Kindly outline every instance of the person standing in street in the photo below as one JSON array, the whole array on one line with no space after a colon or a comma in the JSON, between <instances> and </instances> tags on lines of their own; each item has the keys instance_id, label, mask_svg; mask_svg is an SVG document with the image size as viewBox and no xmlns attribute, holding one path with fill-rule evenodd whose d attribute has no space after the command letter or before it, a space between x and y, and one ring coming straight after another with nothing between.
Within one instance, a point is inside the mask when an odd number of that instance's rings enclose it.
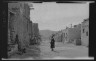
<instances>
[{"instance_id":1,"label":"person standing in street","mask_svg":"<svg viewBox=\"0 0 96 61\"><path fill-rule=\"evenodd\" d=\"M50 45L51 43L51 50L54 51L55 45L55 41L53 37L55 36L53 35L52 34Z\"/></svg>"}]
</instances>

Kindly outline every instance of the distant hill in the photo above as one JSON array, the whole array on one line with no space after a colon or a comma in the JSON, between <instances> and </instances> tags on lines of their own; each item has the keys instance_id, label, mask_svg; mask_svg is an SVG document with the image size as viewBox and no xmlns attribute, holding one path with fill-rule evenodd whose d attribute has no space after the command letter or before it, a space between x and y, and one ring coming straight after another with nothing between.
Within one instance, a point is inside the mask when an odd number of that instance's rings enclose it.
<instances>
[{"instance_id":1,"label":"distant hill","mask_svg":"<svg viewBox=\"0 0 96 61\"><path fill-rule=\"evenodd\" d=\"M57 32L57 31L45 30L39 30L40 34L41 35L43 40L49 39L49 38L52 34Z\"/></svg>"}]
</instances>

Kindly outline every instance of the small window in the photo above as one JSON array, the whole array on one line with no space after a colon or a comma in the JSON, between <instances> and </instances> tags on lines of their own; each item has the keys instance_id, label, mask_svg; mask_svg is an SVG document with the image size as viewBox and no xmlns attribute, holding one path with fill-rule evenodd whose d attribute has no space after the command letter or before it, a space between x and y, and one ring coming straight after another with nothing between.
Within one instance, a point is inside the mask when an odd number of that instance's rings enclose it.
<instances>
[{"instance_id":1,"label":"small window","mask_svg":"<svg viewBox=\"0 0 96 61\"><path fill-rule=\"evenodd\" d=\"M86 32L86 36L88 36L88 32Z\"/></svg>"},{"instance_id":2,"label":"small window","mask_svg":"<svg viewBox=\"0 0 96 61\"><path fill-rule=\"evenodd\" d=\"M83 28L83 32L84 34L84 30Z\"/></svg>"}]
</instances>

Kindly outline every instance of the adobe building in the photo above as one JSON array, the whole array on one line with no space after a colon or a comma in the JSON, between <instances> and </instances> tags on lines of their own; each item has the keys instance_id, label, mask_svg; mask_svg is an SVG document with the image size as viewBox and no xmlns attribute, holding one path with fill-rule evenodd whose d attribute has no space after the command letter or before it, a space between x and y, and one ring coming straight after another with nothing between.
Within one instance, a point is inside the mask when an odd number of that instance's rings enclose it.
<instances>
[{"instance_id":1,"label":"adobe building","mask_svg":"<svg viewBox=\"0 0 96 61\"><path fill-rule=\"evenodd\" d=\"M68 41L68 35L67 37L68 33L68 28L67 28L62 31L63 35L63 43L67 43Z\"/></svg>"},{"instance_id":2,"label":"adobe building","mask_svg":"<svg viewBox=\"0 0 96 61\"><path fill-rule=\"evenodd\" d=\"M82 45L87 46L89 46L89 19L90 18L86 19L82 22L81 29L81 37Z\"/></svg>"},{"instance_id":3,"label":"adobe building","mask_svg":"<svg viewBox=\"0 0 96 61\"><path fill-rule=\"evenodd\" d=\"M8 40L9 42L8 43L11 44L11 41L14 40L14 37L15 37L14 35L16 34L14 34L15 32L13 32L14 31L14 26L13 25L14 24L14 20L15 20L13 17L15 17L16 14L15 14L15 12L13 12L11 10L8 10ZM13 37L14 36L14 37Z\"/></svg>"},{"instance_id":4,"label":"adobe building","mask_svg":"<svg viewBox=\"0 0 96 61\"><path fill-rule=\"evenodd\" d=\"M81 37L81 24L77 24L79 25L75 25L75 26L71 28L67 28L64 30L63 31L64 39L63 40L64 42L68 42L73 43L75 39L76 40L79 40ZM75 40L75 42L76 42L76 41Z\"/></svg>"},{"instance_id":5,"label":"adobe building","mask_svg":"<svg viewBox=\"0 0 96 61\"><path fill-rule=\"evenodd\" d=\"M34 36L38 36L39 34L39 32L38 23L33 23L33 34Z\"/></svg>"},{"instance_id":6,"label":"adobe building","mask_svg":"<svg viewBox=\"0 0 96 61\"><path fill-rule=\"evenodd\" d=\"M22 49L27 47L29 44L29 30L28 26L30 19L30 8L27 3L23 3L19 2L21 3L8 3L8 36L9 34L8 39L9 39L8 42L10 41L12 41L10 42L14 44L16 36L17 34L19 39L19 40L21 44L21 47Z\"/></svg>"},{"instance_id":7,"label":"adobe building","mask_svg":"<svg viewBox=\"0 0 96 61\"><path fill-rule=\"evenodd\" d=\"M15 43L16 34L17 36L18 34L18 38L20 45L21 49L24 49L25 47L25 49L29 47L30 43L30 39L34 37L35 35L38 40L39 32L38 23L33 23L30 19L30 8L28 4L29 3L20 2L18 3L8 3L8 45L12 46L10 45L13 44L13 46L17 45L19 44ZM15 50L13 49L18 50L18 48L17 47L19 46L16 47L14 47L10 50ZM35 41L37 44L38 41L32 40L33 43ZM9 50L9 47L8 48Z\"/></svg>"},{"instance_id":8,"label":"adobe building","mask_svg":"<svg viewBox=\"0 0 96 61\"><path fill-rule=\"evenodd\" d=\"M80 40L81 38L81 24L77 24L79 25L74 25L74 28L70 28L69 31L69 35L67 36L71 39L69 39L70 42L74 42L74 44L77 44L79 42L81 44Z\"/></svg>"},{"instance_id":9,"label":"adobe building","mask_svg":"<svg viewBox=\"0 0 96 61\"><path fill-rule=\"evenodd\" d=\"M38 23L33 23L32 28L33 26L32 32L33 30L33 38L32 39L36 38L36 40L33 40L33 43L37 43L39 41L37 41L39 36L39 32Z\"/></svg>"},{"instance_id":10,"label":"adobe building","mask_svg":"<svg viewBox=\"0 0 96 61\"><path fill-rule=\"evenodd\" d=\"M18 3L8 3L8 33L9 31L8 35L9 33L8 39L10 40L7 40L11 42L9 43L14 42L15 36L17 32L16 28L15 25L16 27L16 22L14 21L17 21L16 18L18 16L19 8L20 7Z\"/></svg>"},{"instance_id":11,"label":"adobe building","mask_svg":"<svg viewBox=\"0 0 96 61\"><path fill-rule=\"evenodd\" d=\"M8 37L9 40L8 40L8 50L9 50L9 48L10 48L10 51L14 50L15 49L16 52L18 49L15 48L16 43L15 43L16 34L19 34L19 29L18 29L19 27L18 26L20 25L20 26L22 26L22 24L20 24L18 25L18 23L21 23L20 19L21 20L21 18L19 17L19 13L20 13L20 4L17 3L8 3L8 31L9 33L8 34L10 35ZM14 45L14 48L9 47L10 46ZM8 56L10 56L9 51L8 51ZM20 35L18 36L19 37L19 40L20 40ZM19 18L18 17L19 17ZM18 26L17 26L18 25ZM21 30L22 31L22 30ZM21 33L22 34L22 33ZM21 41L20 41L21 42Z\"/></svg>"}]
</instances>

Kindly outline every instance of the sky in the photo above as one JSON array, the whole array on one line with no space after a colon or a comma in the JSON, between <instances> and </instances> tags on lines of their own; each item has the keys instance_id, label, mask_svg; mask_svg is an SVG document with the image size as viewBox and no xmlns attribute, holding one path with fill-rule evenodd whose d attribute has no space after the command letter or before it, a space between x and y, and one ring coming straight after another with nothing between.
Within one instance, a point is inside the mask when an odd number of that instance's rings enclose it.
<instances>
[{"instance_id":1,"label":"sky","mask_svg":"<svg viewBox=\"0 0 96 61\"><path fill-rule=\"evenodd\" d=\"M70 24L74 25L82 22L84 19L89 18L89 4L84 3L80 4L79 2L79 4L69 3L70 4L66 3L64 3L60 4L62 3L58 3L52 2L53 3L49 2L50 3L47 2L45 3L32 3L33 5L34 10L30 10L30 19L33 21L31 22L38 23L39 30L49 30L58 31L62 29L65 29L66 26L70 26Z\"/></svg>"}]
</instances>

